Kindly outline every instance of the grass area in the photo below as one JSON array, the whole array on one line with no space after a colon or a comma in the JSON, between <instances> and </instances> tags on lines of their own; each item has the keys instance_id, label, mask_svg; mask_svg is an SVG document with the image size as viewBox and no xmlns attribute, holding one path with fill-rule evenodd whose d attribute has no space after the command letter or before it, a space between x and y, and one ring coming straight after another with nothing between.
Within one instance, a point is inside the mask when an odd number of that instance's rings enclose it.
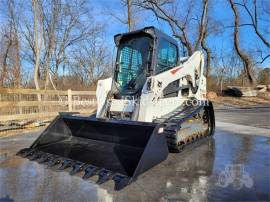
<instances>
[{"instance_id":1,"label":"grass area","mask_svg":"<svg viewBox=\"0 0 270 202\"><path fill-rule=\"evenodd\" d=\"M245 107L245 106L249 107L264 104L270 104L270 92L267 92L263 93L257 93L259 94L255 97L237 97L223 96L219 96L210 100L216 105L229 105Z\"/></svg>"}]
</instances>

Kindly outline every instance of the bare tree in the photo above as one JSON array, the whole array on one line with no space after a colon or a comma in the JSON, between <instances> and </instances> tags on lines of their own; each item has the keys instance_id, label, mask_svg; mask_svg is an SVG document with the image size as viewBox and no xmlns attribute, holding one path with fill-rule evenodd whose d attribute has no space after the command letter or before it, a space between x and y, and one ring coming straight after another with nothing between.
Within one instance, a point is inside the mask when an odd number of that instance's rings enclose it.
<instances>
[{"instance_id":1,"label":"bare tree","mask_svg":"<svg viewBox=\"0 0 270 202\"><path fill-rule=\"evenodd\" d=\"M209 5L208 0L204 0L203 3L203 12L201 17L200 30L200 37L199 41L203 50L206 52L206 78L208 79L210 73L211 63L211 49L207 46L206 41L207 35L209 34L208 27L209 20L208 15L208 11Z\"/></svg>"},{"instance_id":2,"label":"bare tree","mask_svg":"<svg viewBox=\"0 0 270 202\"><path fill-rule=\"evenodd\" d=\"M70 69L71 64L74 64L74 56L80 57L80 51L83 52L81 59L86 59L91 56L91 47L93 43L100 47L95 49L95 69L88 83L95 83L97 78L102 76L103 69L106 75L108 67L107 63L110 50L104 46L102 48L98 41L104 41L104 34L103 23L97 22L92 14L90 5L87 0L66 1L64 0L47 0L49 1L36 0L21 2L10 0L3 0L0 7L2 17L2 10L4 17L1 22L0 41L1 48L0 53L0 85L7 87L18 87L22 83L33 86L37 89L47 89L52 88L54 82L56 88L59 83L58 80L65 81L64 77L74 78ZM86 69L79 64L77 73L81 69ZM22 74L26 76L22 81ZM28 67L33 66L33 71ZM21 59L23 64L21 71ZM88 49L88 56L85 54ZM26 78L33 78L27 81ZM20 16L17 11L21 11ZM104 68L100 66L104 63ZM105 59L101 58L103 54ZM84 71L83 75L87 74Z\"/></svg>"},{"instance_id":3,"label":"bare tree","mask_svg":"<svg viewBox=\"0 0 270 202\"><path fill-rule=\"evenodd\" d=\"M240 72L243 70L241 58L240 59L234 48L232 48L232 49L229 53L225 54L224 53L226 52L222 51L220 58L220 63L222 67L225 71L223 72L225 73L224 76L225 79L228 84L233 85L233 82L238 79L239 75L239 71Z\"/></svg>"},{"instance_id":4,"label":"bare tree","mask_svg":"<svg viewBox=\"0 0 270 202\"><path fill-rule=\"evenodd\" d=\"M43 34L44 46L45 52L43 57L44 65L44 74L43 72L45 79L45 88L46 90L49 85L51 65L51 63L53 50L55 46L57 36L56 35L57 24L60 20L61 2L60 0L53 0L49 6L47 10L45 6L44 5L43 14L44 18L43 19L43 27L44 31Z\"/></svg>"},{"instance_id":5,"label":"bare tree","mask_svg":"<svg viewBox=\"0 0 270 202\"><path fill-rule=\"evenodd\" d=\"M81 43L87 43L87 40L91 39L92 34L94 33L104 25L100 24L97 24L90 12L90 7L88 7L86 0L70 1L57 0L43 1L34 0L37 1L39 16L34 11L34 25L32 25L32 20L27 16L23 19L21 31L29 48L26 54L31 62L34 64L40 63L34 66L39 68L35 68L35 77L38 76L39 88L50 88L52 83L49 78L51 77L57 87L57 82L59 75L59 71L63 73L67 63L70 63L74 50ZM37 49L37 34L39 39L39 49Z\"/></svg>"},{"instance_id":6,"label":"bare tree","mask_svg":"<svg viewBox=\"0 0 270 202\"><path fill-rule=\"evenodd\" d=\"M236 2L233 4L243 7L246 12L248 15L250 19L250 23L247 23L239 25L240 26L251 26L254 30L256 34L265 45L269 48L270 48L270 42L265 38L267 37L263 36L262 32L259 27L258 19L258 15L257 0L253 0L252 5L253 9L253 13L247 4L247 1L243 1L243 3ZM267 1L263 2L266 3L266 2ZM268 10L270 8L269 6Z\"/></svg>"},{"instance_id":7,"label":"bare tree","mask_svg":"<svg viewBox=\"0 0 270 202\"><path fill-rule=\"evenodd\" d=\"M253 72L252 67L252 60L247 53L243 52L245 51L241 49L239 43L239 13L237 8L233 0L229 0L229 2L231 6L231 8L234 14L234 46L237 53L243 62L247 77L251 85L257 84L256 83L256 79Z\"/></svg>"},{"instance_id":8,"label":"bare tree","mask_svg":"<svg viewBox=\"0 0 270 202\"><path fill-rule=\"evenodd\" d=\"M128 19L128 23L129 31L132 31L133 30L133 26L132 13L131 14L132 10L131 8L132 4L132 0L126 0L127 2L126 1L127 7Z\"/></svg>"},{"instance_id":9,"label":"bare tree","mask_svg":"<svg viewBox=\"0 0 270 202\"><path fill-rule=\"evenodd\" d=\"M71 67L70 67L73 72L80 77L84 84L89 85L96 85L98 80L105 77L110 75L111 71L111 59L110 55L107 50L108 49L106 45L105 46L104 41L101 34L103 31L101 28L100 30L96 30L98 31L92 35L91 39L86 42L88 43L81 44L78 48L78 49L74 51L74 55L73 57L74 59Z\"/></svg>"},{"instance_id":10,"label":"bare tree","mask_svg":"<svg viewBox=\"0 0 270 202\"><path fill-rule=\"evenodd\" d=\"M246 1L239 2L235 2L235 4L244 9L244 10L247 14L249 18L249 23L243 23L238 26L248 26L253 28L255 33L262 42L268 49L267 53L265 54L263 50L258 50L256 51L260 53L261 60L256 62L257 63L261 63L261 64L267 59L270 57L269 51L270 47L270 41L263 35L269 35L269 33L267 33L267 30L263 30L261 26L259 24L259 19L261 19L261 21L264 14L268 19L270 18L270 14L269 9L270 11L270 5L269 1L264 1L266 0L261 1L261 12L258 11L258 4L257 0L253 0L251 4L250 4ZM266 21L268 20L263 20Z\"/></svg>"},{"instance_id":11,"label":"bare tree","mask_svg":"<svg viewBox=\"0 0 270 202\"><path fill-rule=\"evenodd\" d=\"M137 0L120 0L120 8L117 9L119 10L123 10L123 12L116 12L111 9L113 8L105 9L107 10L103 13L106 15L108 15L112 17L118 21L122 24L126 25L128 27L128 31L132 31L135 30L138 25L140 21L140 17L138 13L140 13L137 6L135 10L135 1Z\"/></svg>"},{"instance_id":12,"label":"bare tree","mask_svg":"<svg viewBox=\"0 0 270 202\"><path fill-rule=\"evenodd\" d=\"M0 69L0 76L1 86L5 86L20 87L21 81L21 76L20 53L20 45L18 31L18 21L16 13L15 15L15 10L14 1L12 0L8 0L7 3L7 16L6 16L8 20L7 25L3 26L1 40L1 47L0 62L1 60Z\"/></svg>"},{"instance_id":13,"label":"bare tree","mask_svg":"<svg viewBox=\"0 0 270 202\"><path fill-rule=\"evenodd\" d=\"M21 75L20 56L20 52L18 30L18 20L16 15L15 17L15 13L14 9L15 5L13 0L9 0L8 5L9 10L10 26L10 31L13 44L13 49L12 58L14 62L13 63L12 72L12 76L13 80L12 83L14 87L20 87L21 79Z\"/></svg>"},{"instance_id":14,"label":"bare tree","mask_svg":"<svg viewBox=\"0 0 270 202\"><path fill-rule=\"evenodd\" d=\"M1 43L2 50L1 53L1 63L0 80L2 88L4 85L5 87L5 81L7 77L8 71L8 66L7 62L8 58L8 55L10 51L10 49L12 45L12 39L11 41L10 36L8 32L8 31L5 30L3 34L2 32Z\"/></svg>"},{"instance_id":15,"label":"bare tree","mask_svg":"<svg viewBox=\"0 0 270 202\"><path fill-rule=\"evenodd\" d=\"M34 76L34 80L35 86L37 90L40 90L39 79L39 74L40 56L40 51L42 44L42 39L41 34L42 36L41 21L41 15L40 8L38 2L38 0L33 0L32 2L33 6L34 20L34 44L35 61ZM40 101L40 96L38 96L39 98ZM40 36L39 34L40 32Z\"/></svg>"},{"instance_id":16,"label":"bare tree","mask_svg":"<svg viewBox=\"0 0 270 202\"><path fill-rule=\"evenodd\" d=\"M179 16L177 16L177 10L176 10L172 8L177 8L176 3L177 2L165 0L158 1L156 0L147 0L143 1L139 0L136 3L136 5L145 9L148 10L152 11L157 18L162 20L168 23L171 28L172 31L174 36L175 37L180 40L183 46L187 48L188 55L192 55L193 51L192 43L191 42L188 37L187 28L188 23L190 20L191 16L191 12L193 5L191 0L188 4L187 12L186 10L185 14L186 14L183 18L179 18ZM169 10L166 6L171 6Z\"/></svg>"},{"instance_id":17,"label":"bare tree","mask_svg":"<svg viewBox=\"0 0 270 202\"><path fill-rule=\"evenodd\" d=\"M202 5L200 17L198 17L198 13L193 15L193 11L195 2L192 0L185 2L186 7L178 11L177 8L181 6L179 6L179 1L165 0L144 0L146 1L137 0L136 5L145 9L153 12L157 19L160 19L166 22L170 27L173 33L173 36L180 40L181 44L185 47L189 56L192 56L193 52L201 48L205 51L207 56L206 63L206 76L208 77L209 72L210 72L211 52L210 48L206 45L206 39L209 34L209 30L208 28L209 22L209 18L208 14L209 4L208 0L202 0ZM194 27L194 22L197 22L197 26ZM193 37L191 37L195 35L195 41ZM185 7L182 4L181 7ZM195 29L197 31L191 31Z\"/></svg>"}]
</instances>

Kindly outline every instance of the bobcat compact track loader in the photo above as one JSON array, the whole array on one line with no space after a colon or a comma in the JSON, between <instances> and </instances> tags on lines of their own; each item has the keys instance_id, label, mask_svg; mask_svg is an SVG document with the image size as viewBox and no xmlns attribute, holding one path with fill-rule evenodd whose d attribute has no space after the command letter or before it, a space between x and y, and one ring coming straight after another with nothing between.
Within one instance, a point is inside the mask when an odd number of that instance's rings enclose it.
<instances>
[{"instance_id":1,"label":"bobcat compact track loader","mask_svg":"<svg viewBox=\"0 0 270 202\"><path fill-rule=\"evenodd\" d=\"M99 177L97 183L101 184L109 180L115 180L115 190L121 189L136 179L142 173L166 159L169 151L176 152L182 151L186 145L203 138L213 135L215 126L214 113L212 103L206 99L206 80L203 74L204 60L202 52L198 51L188 58L180 58L176 41L153 27L147 27L140 30L123 34L115 35L115 43L118 48L114 74L112 78L98 81L96 93L98 107L96 116L84 117L60 114L37 139L31 146L18 152L20 156L43 163L61 170L69 170L71 175L84 171L84 180L97 174Z\"/></svg>"}]
</instances>

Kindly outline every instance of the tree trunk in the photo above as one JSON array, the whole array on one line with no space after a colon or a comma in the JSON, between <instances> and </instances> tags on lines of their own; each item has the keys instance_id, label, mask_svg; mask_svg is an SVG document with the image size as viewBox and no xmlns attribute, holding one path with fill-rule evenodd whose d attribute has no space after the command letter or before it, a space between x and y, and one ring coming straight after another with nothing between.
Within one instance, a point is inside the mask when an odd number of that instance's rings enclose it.
<instances>
[{"instance_id":1,"label":"tree trunk","mask_svg":"<svg viewBox=\"0 0 270 202\"><path fill-rule=\"evenodd\" d=\"M18 37L18 33L16 31L15 34L15 49L16 53L15 60L15 87L20 88L21 82L21 73L20 58L20 50Z\"/></svg>"},{"instance_id":2,"label":"tree trunk","mask_svg":"<svg viewBox=\"0 0 270 202\"><path fill-rule=\"evenodd\" d=\"M5 83L4 81L5 81L8 69L7 68L7 64L8 56L10 48L12 45L12 41L10 37L8 38L8 42L5 53L4 52L3 62L2 67L3 65L3 69L1 74L0 77L1 86L4 87Z\"/></svg>"},{"instance_id":3,"label":"tree trunk","mask_svg":"<svg viewBox=\"0 0 270 202\"><path fill-rule=\"evenodd\" d=\"M19 88L21 83L21 75L20 56L20 49L19 45L20 45L18 33L18 20L15 14L16 10L15 9L15 5L14 0L10 0L6 3L8 3L9 21L10 33L10 41L12 41L12 47L13 49L11 59L14 59L14 64L12 67L12 86L16 88Z\"/></svg>"},{"instance_id":4,"label":"tree trunk","mask_svg":"<svg viewBox=\"0 0 270 202\"><path fill-rule=\"evenodd\" d=\"M208 80L210 72L211 56L211 50L206 44L207 31L208 19L208 9L209 5L208 0L203 0L203 12L201 18L201 24L200 33L198 41L200 44L202 48L206 53L206 77Z\"/></svg>"},{"instance_id":5,"label":"tree trunk","mask_svg":"<svg viewBox=\"0 0 270 202\"><path fill-rule=\"evenodd\" d=\"M208 14L208 0L203 0L203 9L200 21L199 30L199 35L194 48L194 51L198 50L199 46L201 45L203 40L204 40L206 36L205 32L206 33L207 26Z\"/></svg>"},{"instance_id":6,"label":"tree trunk","mask_svg":"<svg viewBox=\"0 0 270 202\"><path fill-rule=\"evenodd\" d=\"M211 52L210 48L208 48L206 44L205 40L206 39L202 40L201 45L203 49L206 53L206 79L210 78L209 77L209 76L211 69Z\"/></svg>"},{"instance_id":7,"label":"tree trunk","mask_svg":"<svg viewBox=\"0 0 270 202\"><path fill-rule=\"evenodd\" d=\"M128 24L129 32L132 31L133 31L133 25L132 18L132 14L131 5L132 7L131 1L133 0L127 0L127 5L128 19Z\"/></svg>"},{"instance_id":8,"label":"tree trunk","mask_svg":"<svg viewBox=\"0 0 270 202\"><path fill-rule=\"evenodd\" d=\"M34 80L35 86L37 90L40 90L39 81L39 72L40 54L39 40L38 29L38 4L37 0L33 0L33 4L34 20L34 30L35 54L36 54L35 61L34 76ZM41 101L41 97L39 93L38 96L38 101Z\"/></svg>"},{"instance_id":9,"label":"tree trunk","mask_svg":"<svg viewBox=\"0 0 270 202\"><path fill-rule=\"evenodd\" d=\"M240 48L239 43L239 14L236 6L233 1L234 0L229 0L232 10L234 14L234 46L238 55L241 59L243 62L246 73L250 84L252 85L256 85L257 82L252 69L252 61L248 54L246 53Z\"/></svg>"}]
</instances>

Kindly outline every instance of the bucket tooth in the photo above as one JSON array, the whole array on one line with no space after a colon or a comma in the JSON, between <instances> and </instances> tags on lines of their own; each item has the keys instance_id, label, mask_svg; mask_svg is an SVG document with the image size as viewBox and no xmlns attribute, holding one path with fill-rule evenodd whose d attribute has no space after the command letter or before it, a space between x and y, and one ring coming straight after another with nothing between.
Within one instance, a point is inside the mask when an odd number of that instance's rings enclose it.
<instances>
[{"instance_id":1,"label":"bucket tooth","mask_svg":"<svg viewBox=\"0 0 270 202\"><path fill-rule=\"evenodd\" d=\"M81 178L86 179L87 179L91 177L97 173L98 169L98 167L92 165L88 165L85 169L85 173L83 177Z\"/></svg>"},{"instance_id":2,"label":"bucket tooth","mask_svg":"<svg viewBox=\"0 0 270 202\"><path fill-rule=\"evenodd\" d=\"M30 160L35 153L37 151L34 150L29 151L27 154L26 153L24 157L29 159Z\"/></svg>"},{"instance_id":3,"label":"bucket tooth","mask_svg":"<svg viewBox=\"0 0 270 202\"><path fill-rule=\"evenodd\" d=\"M28 157L29 160L32 161L39 159L43 154L43 152L38 151L37 150L34 154Z\"/></svg>"},{"instance_id":4,"label":"bucket tooth","mask_svg":"<svg viewBox=\"0 0 270 202\"><path fill-rule=\"evenodd\" d=\"M110 171L105 169L101 169L103 170L99 171L98 175L99 177L97 182L95 183L100 184L104 183L109 180L113 177L113 173Z\"/></svg>"},{"instance_id":5,"label":"bucket tooth","mask_svg":"<svg viewBox=\"0 0 270 202\"><path fill-rule=\"evenodd\" d=\"M20 156L25 158L28 154L29 156L29 153L33 152L34 150L35 149L25 148L23 149L18 152L17 153L16 155Z\"/></svg>"},{"instance_id":6,"label":"bucket tooth","mask_svg":"<svg viewBox=\"0 0 270 202\"><path fill-rule=\"evenodd\" d=\"M122 189L130 183L130 178L127 177L119 174L116 174L112 179L114 180L115 184L114 189L117 190L117 191Z\"/></svg>"},{"instance_id":7,"label":"bucket tooth","mask_svg":"<svg viewBox=\"0 0 270 202\"><path fill-rule=\"evenodd\" d=\"M48 162L48 166L52 167L60 163L61 163L61 158L57 156L53 156L51 160Z\"/></svg>"},{"instance_id":8,"label":"bucket tooth","mask_svg":"<svg viewBox=\"0 0 270 202\"><path fill-rule=\"evenodd\" d=\"M35 149L26 149L23 151L19 154L17 154L24 158L28 158L26 157L33 155L35 151Z\"/></svg>"},{"instance_id":9,"label":"bucket tooth","mask_svg":"<svg viewBox=\"0 0 270 202\"><path fill-rule=\"evenodd\" d=\"M42 163L44 163L48 161L52 158L52 155L50 154L44 153L38 160L37 158L37 162L41 164Z\"/></svg>"},{"instance_id":10,"label":"bucket tooth","mask_svg":"<svg viewBox=\"0 0 270 202\"><path fill-rule=\"evenodd\" d=\"M82 170L83 170L83 169L85 165L84 163L79 162L75 162L72 166L72 170L70 171L70 175L74 175Z\"/></svg>"},{"instance_id":11,"label":"bucket tooth","mask_svg":"<svg viewBox=\"0 0 270 202\"><path fill-rule=\"evenodd\" d=\"M61 165L60 166L59 168L58 166L58 170L63 170L67 168L72 166L73 163L74 165L74 161L73 161L69 159L64 159L66 160L63 160Z\"/></svg>"}]
</instances>

